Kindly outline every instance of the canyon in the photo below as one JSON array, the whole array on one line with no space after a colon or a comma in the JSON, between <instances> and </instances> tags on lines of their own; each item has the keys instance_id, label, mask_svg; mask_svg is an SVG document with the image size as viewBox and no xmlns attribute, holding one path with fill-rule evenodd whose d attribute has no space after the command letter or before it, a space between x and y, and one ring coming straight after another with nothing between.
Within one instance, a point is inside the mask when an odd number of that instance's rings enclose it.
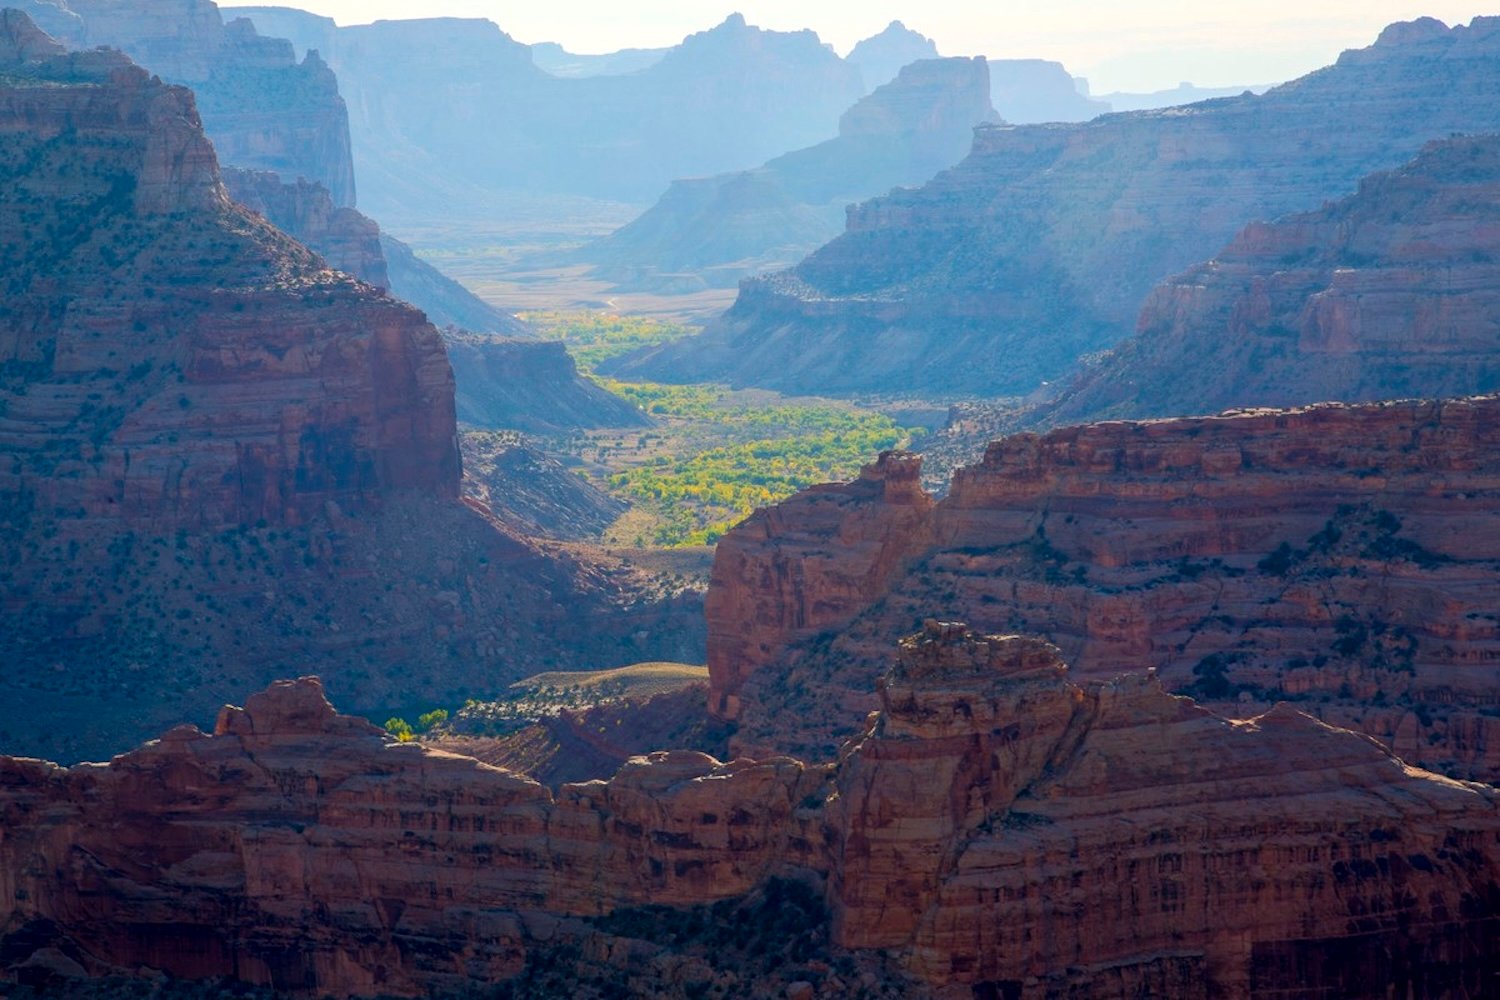
<instances>
[{"instance_id":1,"label":"canyon","mask_svg":"<svg viewBox=\"0 0 1500 1000\"><path fill-rule=\"evenodd\" d=\"M900 185L917 184L962 158L970 143L974 125L997 118L988 98L988 70L984 59L924 59L904 66L893 79L856 103L840 117L838 137L774 158L756 170L674 182L660 200L632 223L572 254L571 259L593 264L593 274L624 287L679 287L694 280L715 287L731 287L743 277L795 262L840 231L847 204Z\"/></svg>"},{"instance_id":2,"label":"canyon","mask_svg":"<svg viewBox=\"0 0 1500 1000\"><path fill-rule=\"evenodd\" d=\"M1493 610L1500 400L1492 396L1465 400L1338 405L1141 422L1110 422L1009 436L991 444L981 462L959 470L940 502L922 491L918 457L888 453L852 483L818 487L752 516L720 540L706 602L711 710L740 724L730 747L752 755L771 749L827 760L876 705L870 692L891 644L927 616L953 617L986 631L1023 632L1052 640L1081 678L1153 669L1167 688L1194 695L1227 715L1246 715L1285 700L1325 720L1372 734L1412 763L1488 782L1500 775L1500 709L1495 700L1500 623Z\"/></svg>"},{"instance_id":3,"label":"canyon","mask_svg":"<svg viewBox=\"0 0 1500 1000\"><path fill-rule=\"evenodd\" d=\"M439 332L418 311L339 271L229 198L188 90L159 82L116 51L65 52L13 10L0 20L0 185L0 282L5 298L0 360L0 491L6 515L0 530L4 657L14 666L0 682L0 698L31 708L0 720L5 746L67 759L109 755L184 716L201 718L231 696L317 662L332 690L366 711L450 702L547 668L696 658L698 597L667 591L632 570L583 552L549 550L507 529L480 505L461 503L453 376Z\"/></svg>"},{"instance_id":4,"label":"canyon","mask_svg":"<svg viewBox=\"0 0 1500 1000\"><path fill-rule=\"evenodd\" d=\"M866 996L1111 996L1140 990L1189 997L1272 994L1311 983L1340 995L1372 995L1390 981L1408 982L1421 995L1480 991L1497 972L1492 944L1500 895L1500 800L1492 787L1449 780L1405 765L1371 740L1283 707L1247 721L1231 722L1166 693L1145 674L1079 684L1047 643L933 622L903 641L880 687L880 710L833 764L811 766L784 756L724 763L696 751L658 752L628 760L613 778L549 788L471 758L396 742L361 719L335 714L315 677L280 682L219 714L212 736L186 725L106 764L64 767L0 757L0 949L11 971L43 984L103 973L229 978L297 995L422 995L502 983L529 970L558 976L600 954L638 996L849 995L858 959L878 956L895 966L885 983L863 979ZM802 897L822 898L828 961L801 961L747 983L723 964L732 947L703 955L689 974L682 934L650 949L651 913L699 906L728 919L733 901L778 892L777 879L803 885Z\"/></svg>"},{"instance_id":5,"label":"canyon","mask_svg":"<svg viewBox=\"0 0 1500 1000\"><path fill-rule=\"evenodd\" d=\"M242 10L261 30L320 53L332 66L354 113L351 120L365 207L387 223L454 218L453 205L487 205L511 190L539 197L563 196L643 203L657 196L673 178L735 170L822 140L836 131L839 115L865 92L857 69L826 49L812 32L774 32L750 26L738 13L710 30L692 34L648 67L621 76L554 78L535 66L530 50L487 20L431 18L338 27L329 19L288 8L254 7Z\"/></svg>"},{"instance_id":6,"label":"canyon","mask_svg":"<svg viewBox=\"0 0 1500 1000\"><path fill-rule=\"evenodd\" d=\"M1238 406L1285 406L1319 401L1461 396L1500 390L1500 305L1495 292L1500 255L1500 141L1492 135L1434 141L1411 164L1363 180L1357 193L1313 211L1250 226L1212 259L1158 285L1141 308L1136 334L1082 375L1056 402L1039 407L1031 419L1053 423L1217 411Z\"/></svg>"},{"instance_id":7,"label":"canyon","mask_svg":"<svg viewBox=\"0 0 1500 1000\"><path fill-rule=\"evenodd\" d=\"M297 60L289 40L259 35L248 20L236 17L227 23L213 0L154 0L150 3L124 3L114 0L7 0L7 5L28 12L42 29L70 48L85 49L103 45L118 49L168 82L191 86L205 127L222 162L249 169L274 172L290 182L300 178L323 185L339 208L355 205L355 181L347 110L334 73L315 52Z\"/></svg>"},{"instance_id":8,"label":"canyon","mask_svg":"<svg viewBox=\"0 0 1500 1000\"><path fill-rule=\"evenodd\" d=\"M1063 375L1080 357L1123 341L1142 302L1155 284L1211 256L1250 221L1306 210L1353 191L1361 177L1406 163L1430 140L1500 128L1490 93L1500 32L1496 19L1480 18L1453 29L1431 19L1390 26L1369 48L1345 52L1334 65L1271 90L1164 110L1107 115L1082 124L980 128L968 159L917 189L894 192L850 210L845 233L789 270L745 282L734 306L694 340L664 346L618 363L613 371L660 380L712 379L795 392L1026 395Z\"/></svg>"}]
</instances>

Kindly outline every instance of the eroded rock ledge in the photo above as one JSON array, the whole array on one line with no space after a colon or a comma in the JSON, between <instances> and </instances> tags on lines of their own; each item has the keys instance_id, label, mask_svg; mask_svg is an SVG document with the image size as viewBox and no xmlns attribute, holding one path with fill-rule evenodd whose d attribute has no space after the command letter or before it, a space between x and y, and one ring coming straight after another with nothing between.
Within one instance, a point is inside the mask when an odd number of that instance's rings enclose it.
<instances>
[{"instance_id":1,"label":"eroded rock ledge","mask_svg":"<svg viewBox=\"0 0 1500 1000\"><path fill-rule=\"evenodd\" d=\"M809 766L786 757L728 762L675 750L632 759L612 780L547 788L472 759L390 741L365 722L335 713L314 677L280 683L221 714L213 736L185 726L107 764L64 768L30 759L0 758L0 950L11 969L47 949L92 974L161 971L184 977L228 976L302 994L412 995L503 980L523 972L528 951L555 946L568 917L593 917L645 902L681 906L741 896L773 877L797 876L825 889L839 949L885 949L935 995L1114 996L1141 989L1185 996L1250 995L1313 980L1344 995L1365 995L1398 971L1473 990L1491 973L1500 888L1500 795L1491 787L1448 780L1407 766L1373 741L1284 708L1234 723L1169 694L1148 674L1079 686L1047 643L933 622L904 642L881 687L882 709L834 765Z\"/></svg>"},{"instance_id":2,"label":"eroded rock ledge","mask_svg":"<svg viewBox=\"0 0 1500 1000\"><path fill-rule=\"evenodd\" d=\"M707 603L712 706L739 722L738 749L752 754L766 747L826 758L876 705L870 693L892 643L933 613L963 619L986 631L1022 631L1052 640L1084 678L1155 667L1168 687L1248 716L1286 699L1314 715L1376 735L1408 760L1452 774L1492 781L1500 774L1499 621L1494 608L1500 557L1495 511L1500 492L1500 396L1238 412L1212 417L1093 424L996 440L979 463L956 472L949 495L935 504L918 487L914 456L886 455L853 483L820 486L751 516L719 544Z\"/></svg>"}]
</instances>

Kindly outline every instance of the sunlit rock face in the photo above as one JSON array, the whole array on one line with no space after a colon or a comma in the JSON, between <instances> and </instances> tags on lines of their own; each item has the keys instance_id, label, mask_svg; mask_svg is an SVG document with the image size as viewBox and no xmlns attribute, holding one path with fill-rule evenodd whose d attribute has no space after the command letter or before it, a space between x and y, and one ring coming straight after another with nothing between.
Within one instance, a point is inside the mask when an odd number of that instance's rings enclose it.
<instances>
[{"instance_id":1,"label":"sunlit rock face","mask_svg":"<svg viewBox=\"0 0 1500 1000\"><path fill-rule=\"evenodd\" d=\"M935 505L920 489L913 460L888 459L853 484L812 489L751 517L720 541L708 603L711 704L739 720L737 747L828 756L877 704L869 694L891 643L927 616L952 614L988 631L1022 631L1055 641L1081 678L1155 668L1166 686L1244 714L1288 699L1308 713L1374 734L1412 762L1485 781L1500 773L1500 735L1493 709L1500 624L1490 606L1499 552L1494 545L1500 398L1341 406L1143 422L1109 422L1005 438L991 444L982 462L956 472L948 495Z\"/></svg>"},{"instance_id":2,"label":"sunlit rock face","mask_svg":"<svg viewBox=\"0 0 1500 1000\"><path fill-rule=\"evenodd\" d=\"M832 943L846 955L880 955L909 977L902 996L1112 997L1138 991L1200 997L1291 991L1313 981L1342 996L1377 996L1392 977L1478 990L1493 971L1500 807L1493 787L1455 782L1407 766L1364 736L1329 727L1287 707L1234 723L1166 693L1146 674L1075 684L1053 646L1033 638L975 634L962 624L933 622L903 641L880 689L882 708L834 765L810 766L783 756L725 764L698 752L659 752L629 759L612 779L548 788L474 759L396 742L363 720L335 713L315 677L281 682L220 713L212 736L186 725L107 764L62 768L34 760L0 758L0 919L6 971L25 977L158 970L183 978L227 977L300 995L418 995L483 988L588 956L631 970L638 995L683 995L670 947L660 952L653 986L640 985L636 942L580 920L638 905L685 907L745 896L777 877L805 880L827 899ZM733 934L732 910L698 910L706 935Z\"/></svg>"}]
</instances>

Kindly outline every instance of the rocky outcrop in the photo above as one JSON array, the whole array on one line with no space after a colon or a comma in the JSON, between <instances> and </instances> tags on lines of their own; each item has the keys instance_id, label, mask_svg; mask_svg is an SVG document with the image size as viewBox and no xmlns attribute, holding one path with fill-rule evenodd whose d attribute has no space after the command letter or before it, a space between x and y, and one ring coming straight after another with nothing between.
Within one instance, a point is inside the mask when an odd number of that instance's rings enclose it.
<instances>
[{"instance_id":1,"label":"rocky outcrop","mask_svg":"<svg viewBox=\"0 0 1500 1000\"><path fill-rule=\"evenodd\" d=\"M630 224L577 252L572 258L595 265L594 274L627 287L683 287L683 281L728 288L747 275L792 263L838 232L848 203L905 184L917 184L963 157L975 125L996 118L986 96L988 82L983 59L954 59L916 61L904 67L896 78L849 108L839 120L839 137L775 158L756 170L674 182L658 203Z\"/></svg>"},{"instance_id":2,"label":"rocky outcrop","mask_svg":"<svg viewBox=\"0 0 1500 1000\"><path fill-rule=\"evenodd\" d=\"M741 716L740 692L747 677L778 662L790 646L843 625L881 597L910 549L923 544L934 503L920 486L920 459L898 453L885 453L852 483L815 486L781 505L760 511L724 536L717 547L705 608L711 639L708 663L712 685L710 711L731 721Z\"/></svg>"},{"instance_id":3,"label":"rocky outcrop","mask_svg":"<svg viewBox=\"0 0 1500 1000\"><path fill-rule=\"evenodd\" d=\"M969 633L962 625L933 624L905 641L881 691L881 714L841 761L829 807L835 854L845 861L833 871L834 940L845 947L897 949L920 978L936 985L969 987L975 996L1263 996L1315 987L1342 996L1383 996L1391 982L1410 981L1418 994L1443 992L1436 982L1479 982L1492 966L1496 861L1483 833L1495 816L1495 790L1413 774L1370 740L1325 726L1284 705L1249 721L1231 722L1164 692L1153 678L1139 675L1081 686L1069 681L1055 649L1033 639ZM1461 842L1491 857L1458 862L1452 849Z\"/></svg>"},{"instance_id":4,"label":"rocky outcrop","mask_svg":"<svg viewBox=\"0 0 1500 1000\"><path fill-rule=\"evenodd\" d=\"M933 60L941 57L934 40L906 27L900 20L893 20L880 32L857 43L845 58L850 63L859 68L866 89L872 91L896 79L903 67L920 60Z\"/></svg>"},{"instance_id":5,"label":"rocky outcrop","mask_svg":"<svg viewBox=\"0 0 1500 1000\"><path fill-rule=\"evenodd\" d=\"M513 336L529 336L532 330L522 321L486 303L418 257L409 246L381 232L377 223L352 208L337 207L323 185L300 180L289 185L274 173L227 168L223 172L226 188L233 200L263 215L267 220L323 256L329 264L422 309L432 323L441 326L454 326L477 333L501 333Z\"/></svg>"},{"instance_id":6,"label":"rocky outcrop","mask_svg":"<svg viewBox=\"0 0 1500 1000\"><path fill-rule=\"evenodd\" d=\"M1484 136L1437 141L1402 169L1364 179L1357 194L1310 212L1250 226L1214 258L1156 287L1141 311L1136 334L1090 370L1054 404L1041 408L1035 418L1058 422L1205 412L1247 405L1285 406L1324 400L1360 401L1391 398L1458 396L1500 390L1500 191L1500 139Z\"/></svg>"},{"instance_id":7,"label":"rocky outcrop","mask_svg":"<svg viewBox=\"0 0 1500 1000\"><path fill-rule=\"evenodd\" d=\"M926 506L907 460L913 485L893 504L869 484L817 488L751 517L720 541L708 602L711 706L741 722L736 746L749 752L772 747L823 757L875 706L867 694L889 644L927 614L962 616L985 628L1038 634L1058 644L1081 677L1155 668L1165 684L1242 715L1285 699L1325 719L1369 732L1415 763L1490 781L1500 772L1500 726L1495 700L1500 624L1490 607L1499 552L1491 545L1500 398L1342 406L1141 423L1104 423L993 442L981 463L957 472L947 498Z\"/></svg>"},{"instance_id":8,"label":"rocky outcrop","mask_svg":"<svg viewBox=\"0 0 1500 1000\"><path fill-rule=\"evenodd\" d=\"M609 494L514 433L469 431L460 436L465 475L463 492L484 504L498 519L527 537L574 541L597 538L630 506L624 501Z\"/></svg>"},{"instance_id":9,"label":"rocky outcrop","mask_svg":"<svg viewBox=\"0 0 1500 1000\"><path fill-rule=\"evenodd\" d=\"M507 980L524 970L528 934L522 913L597 915L634 902L682 905L742 895L794 856L792 811L822 775L790 759L723 764L696 752L661 753L632 760L612 781L564 787L558 797L528 779L458 756L391 743L371 724L333 712L314 677L277 685L220 714L212 736L185 725L108 765L64 769L37 761L0 758L0 884L6 892L0 919L8 942L57 949L94 974L150 967L180 978L223 976L301 994L416 995Z\"/></svg>"},{"instance_id":10,"label":"rocky outcrop","mask_svg":"<svg viewBox=\"0 0 1500 1000\"><path fill-rule=\"evenodd\" d=\"M845 233L791 270L746 283L735 306L697 338L659 349L639 363L640 374L667 380L716 379L795 392L878 392L1025 395L1068 370L1079 357L1123 341L1145 296L1155 284L1212 255L1249 222L1307 209L1353 190L1362 176L1401 165L1433 139L1500 129L1496 103L1484 96L1496 87L1500 22L1479 17L1470 26L1389 32L1370 48L1345 53L1335 65L1269 91L1167 110L1104 116L1086 124L981 128L969 158L916 191L898 191L851 210Z\"/></svg>"},{"instance_id":11,"label":"rocky outcrop","mask_svg":"<svg viewBox=\"0 0 1500 1000\"><path fill-rule=\"evenodd\" d=\"M563 343L476 335L450 330L445 337L457 380L458 419L477 428L515 430L538 435L565 434L577 429L647 427L653 422L639 407L582 377Z\"/></svg>"},{"instance_id":12,"label":"rocky outcrop","mask_svg":"<svg viewBox=\"0 0 1500 1000\"><path fill-rule=\"evenodd\" d=\"M0 720L0 745L69 759L111 754L184 715L202 720L235 687L252 688L315 663L349 704L372 711L419 702L453 704L542 669L702 657L695 598L668 598L632 574L583 554L546 553L461 502L452 376L440 335L416 310L338 271L227 196L188 90L159 82L116 51L46 55L24 15L9 13L0 24L0 280L0 615L0 654L11 667L0 680L0 702L29 706Z\"/></svg>"},{"instance_id":13,"label":"rocky outcrop","mask_svg":"<svg viewBox=\"0 0 1500 1000\"><path fill-rule=\"evenodd\" d=\"M83 48L105 45L121 50L167 81L192 87L206 129L222 162L239 167L274 172L289 181L305 180L322 184L341 208L355 204L354 173L347 112L334 74L314 51L298 61L288 40L260 36L247 19L239 18L226 24L217 5L211 0L14 0L13 5L38 14L70 47Z\"/></svg>"},{"instance_id":14,"label":"rocky outcrop","mask_svg":"<svg viewBox=\"0 0 1500 1000\"><path fill-rule=\"evenodd\" d=\"M284 183L278 175L270 172L227 168L222 171L226 190L234 201L260 214L269 222L320 254L329 265L380 289L390 290L391 285L378 224L352 208L337 207L323 185L300 179L293 183Z\"/></svg>"},{"instance_id":15,"label":"rocky outcrop","mask_svg":"<svg viewBox=\"0 0 1500 1000\"><path fill-rule=\"evenodd\" d=\"M793 874L825 889L842 976L878 952L915 978L903 996L1274 995L1313 983L1340 996L1381 996L1392 981L1411 982L1414 995L1479 994L1496 970L1493 945L1500 894L1500 800L1492 787L1454 782L1407 766L1371 741L1285 708L1233 723L1166 694L1147 676L1078 686L1046 643L934 623L906 641L882 688L882 711L836 765L811 767L786 757L725 763L689 750L632 757L612 779L548 788L473 759L389 740L364 721L334 713L315 678L281 683L220 714L212 736L187 725L109 763L64 769L40 761L0 757L0 951L5 971L34 976L42 968L239 980L301 995L424 995L536 978L593 952L625 972L655 912L723 901L682 915L671 941L738 939L753 930L729 901L747 894L789 895L773 880ZM822 996L856 991L821 964ZM636 995L684 995L661 981ZM658 974L684 967L666 950ZM806 980L785 995L818 995Z\"/></svg>"}]
</instances>

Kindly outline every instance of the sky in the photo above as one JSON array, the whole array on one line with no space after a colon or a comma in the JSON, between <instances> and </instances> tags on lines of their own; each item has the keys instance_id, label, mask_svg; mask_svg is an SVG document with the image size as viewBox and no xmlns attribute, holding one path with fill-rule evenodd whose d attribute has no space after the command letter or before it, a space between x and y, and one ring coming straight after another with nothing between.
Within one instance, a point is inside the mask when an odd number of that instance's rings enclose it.
<instances>
[{"instance_id":1,"label":"sky","mask_svg":"<svg viewBox=\"0 0 1500 1000\"><path fill-rule=\"evenodd\" d=\"M577 53L607 52L625 47L667 47L739 10L752 25L779 30L811 28L843 55L859 39L874 34L895 18L935 40L943 55L984 55L993 58L1045 58L1060 61L1076 76L1087 77L1093 92L1163 90L1185 80L1203 86L1249 85L1284 81L1334 61L1341 50L1369 45L1386 23L1427 15L1455 25L1486 11L1461 2L1372 0L1309 3L1305 0L1252 0L1235 4L1187 3L1176 0L1049 0L1045 3L1005 3L1000 0L554 0L299 0L280 2L330 16L342 24L363 24L375 19L441 16L486 17L521 42L554 41Z\"/></svg>"}]
</instances>

